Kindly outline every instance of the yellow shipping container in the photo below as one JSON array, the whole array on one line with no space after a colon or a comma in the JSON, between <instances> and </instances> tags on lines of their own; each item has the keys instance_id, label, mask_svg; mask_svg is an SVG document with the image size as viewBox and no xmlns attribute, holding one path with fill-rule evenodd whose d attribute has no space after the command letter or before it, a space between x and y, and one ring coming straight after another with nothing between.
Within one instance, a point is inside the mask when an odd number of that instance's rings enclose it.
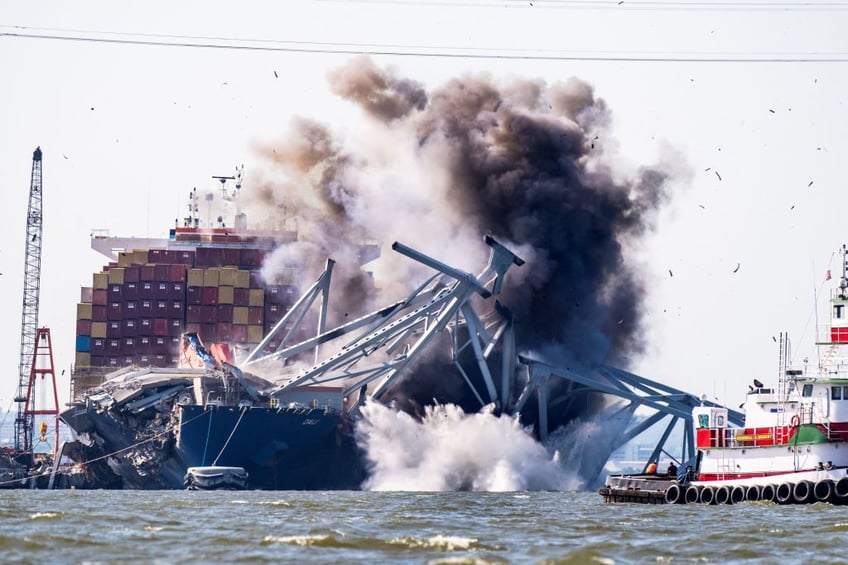
<instances>
[{"instance_id":1,"label":"yellow shipping container","mask_svg":"<svg viewBox=\"0 0 848 565\"><path fill-rule=\"evenodd\" d=\"M92 285L94 289L101 289L105 290L108 289L109 281L109 276L107 272L103 272L93 274L93 283Z\"/></svg>"},{"instance_id":2,"label":"yellow shipping container","mask_svg":"<svg viewBox=\"0 0 848 565\"><path fill-rule=\"evenodd\" d=\"M234 287L239 288L249 288L250 282L250 272L246 270L237 270L235 276Z\"/></svg>"},{"instance_id":3,"label":"yellow shipping container","mask_svg":"<svg viewBox=\"0 0 848 565\"><path fill-rule=\"evenodd\" d=\"M238 269L231 267L224 267L220 269L219 280L219 286L228 286L232 287L235 286L235 279L236 273Z\"/></svg>"},{"instance_id":4,"label":"yellow shipping container","mask_svg":"<svg viewBox=\"0 0 848 565\"><path fill-rule=\"evenodd\" d=\"M188 286L202 287L204 280L204 269L197 268L189 269L187 282Z\"/></svg>"},{"instance_id":5,"label":"yellow shipping container","mask_svg":"<svg viewBox=\"0 0 848 565\"><path fill-rule=\"evenodd\" d=\"M249 311L248 307L240 306L235 306L233 309L233 313L232 320L234 324L247 325L249 322Z\"/></svg>"},{"instance_id":6,"label":"yellow shipping container","mask_svg":"<svg viewBox=\"0 0 848 565\"><path fill-rule=\"evenodd\" d=\"M118 267L126 267L131 266L133 260L133 256L132 252L120 252L118 256Z\"/></svg>"},{"instance_id":7,"label":"yellow shipping container","mask_svg":"<svg viewBox=\"0 0 848 565\"><path fill-rule=\"evenodd\" d=\"M107 322L92 322L91 327L90 333L92 338L107 338Z\"/></svg>"},{"instance_id":8,"label":"yellow shipping container","mask_svg":"<svg viewBox=\"0 0 848 565\"><path fill-rule=\"evenodd\" d=\"M249 306L264 306L264 289L249 289Z\"/></svg>"},{"instance_id":9,"label":"yellow shipping container","mask_svg":"<svg viewBox=\"0 0 848 565\"><path fill-rule=\"evenodd\" d=\"M204 270L203 286L208 287L215 287L219 286L220 270L216 268L209 268Z\"/></svg>"},{"instance_id":10,"label":"yellow shipping container","mask_svg":"<svg viewBox=\"0 0 848 565\"><path fill-rule=\"evenodd\" d=\"M89 302L85 303L78 303L77 308L77 320L91 320L92 316L92 304Z\"/></svg>"},{"instance_id":11,"label":"yellow shipping container","mask_svg":"<svg viewBox=\"0 0 848 565\"><path fill-rule=\"evenodd\" d=\"M263 335L263 326L259 325L248 325L248 343L258 343L262 341Z\"/></svg>"},{"instance_id":12,"label":"yellow shipping container","mask_svg":"<svg viewBox=\"0 0 848 565\"><path fill-rule=\"evenodd\" d=\"M124 283L124 279L125 269L120 267L109 269L108 274L108 284L116 284L121 285Z\"/></svg>"},{"instance_id":13,"label":"yellow shipping container","mask_svg":"<svg viewBox=\"0 0 848 565\"><path fill-rule=\"evenodd\" d=\"M218 286L218 304L233 304L234 300L234 287L230 286Z\"/></svg>"},{"instance_id":14,"label":"yellow shipping container","mask_svg":"<svg viewBox=\"0 0 848 565\"><path fill-rule=\"evenodd\" d=\"M132 252L133 254L133 263L143 265L148 263L148 250L144 249L137 249Z\"/></svg>"},{"instance_id":15,"label":"yellow shipping container","mask_svg":"<svg viewBox=\"0 0 848 565\"><path fill-rule=\"evenodd\" d=\"M75 365L79 367L89 367L91 363L90 362L90 352L76 352L75 359Z\"/></svg>"}]
</instances>

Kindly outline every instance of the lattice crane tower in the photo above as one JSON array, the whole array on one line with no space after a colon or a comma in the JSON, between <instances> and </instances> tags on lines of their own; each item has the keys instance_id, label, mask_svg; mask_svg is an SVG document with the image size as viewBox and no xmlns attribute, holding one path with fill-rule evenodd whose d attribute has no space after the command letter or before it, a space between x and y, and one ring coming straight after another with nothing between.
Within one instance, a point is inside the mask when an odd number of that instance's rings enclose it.
<instances>
[{"instance_id":1,"label":"lattice crane tower","mask_svg":"<svg viewBox=\"0 0 848 565\"><path fill-rule=\"evenodd\" d=\"M19 453L32 449L32 438L34 423L34 396L28 394L37 336L40 284L42 240L42 152L38 146L33 154L31 179L26 227L25 259L19 375L19 382L15 400L17 404L17 416L15 422L15 450Z\"/></svg>"}]
</instances>

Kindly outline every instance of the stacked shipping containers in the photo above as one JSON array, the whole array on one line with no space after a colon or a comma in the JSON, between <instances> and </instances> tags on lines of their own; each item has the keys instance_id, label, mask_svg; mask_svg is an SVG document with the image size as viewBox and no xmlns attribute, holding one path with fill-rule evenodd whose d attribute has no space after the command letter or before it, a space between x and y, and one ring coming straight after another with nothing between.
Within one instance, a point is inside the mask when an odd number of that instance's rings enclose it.
<instances>
[{"instance_id":1,"label":"stacked shipping containers","mask_svg":"<svg viewBox=\"0 0 848 565\"><path fill-rule=\"evenodd\" d=\"M76 360L74 374L74 390L98 385L105 374L123 367L177 367L180 361L180 337L183 332L196 332L204 343L222 342L250 349L259 343L267 332L282 318L296 298L290 275L273 285L263 284L258 272L265 254L265 249L234 246L203 246L184 250L166 249L136 250L119 254L118 262L107 265L103 271L93 275L92 286L83 288L77 310Z\"/></svg>"}]
</instances>

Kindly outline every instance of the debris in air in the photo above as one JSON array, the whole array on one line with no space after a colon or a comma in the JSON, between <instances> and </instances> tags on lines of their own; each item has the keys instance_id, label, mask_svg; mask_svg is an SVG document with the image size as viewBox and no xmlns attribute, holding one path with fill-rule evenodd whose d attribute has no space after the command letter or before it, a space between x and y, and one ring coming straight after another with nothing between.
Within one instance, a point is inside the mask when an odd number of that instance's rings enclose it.
<instances>
[{"instance_id":1,"label":"debris in air","mask_svg":"<svg viewBox=\"0 0 848 565\"><path fill-rule=\"evenodd\" d=\"M733 273L735 273L739 271L741 265L738 261L737 264L735 268L733 269Z\"/></svg>"}]
</instances>

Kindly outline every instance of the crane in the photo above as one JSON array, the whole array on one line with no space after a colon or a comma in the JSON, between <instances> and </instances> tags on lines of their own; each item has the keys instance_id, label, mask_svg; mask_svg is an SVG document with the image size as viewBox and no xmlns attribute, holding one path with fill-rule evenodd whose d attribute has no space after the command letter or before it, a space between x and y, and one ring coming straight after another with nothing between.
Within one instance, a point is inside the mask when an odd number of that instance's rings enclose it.
<instances>
[{"instance_id":1,"label":"crane","mask_svg":"<svg viewBox=\"0 0 848 565\"><path fill-rule=\"evenodd\" d=\"M19 455L32 450L35 407L35 398L31 393L30 388L38 325L42 240L42 153L39 145L33 153L31 179L26 227L24 282L23 293L19 377L17 393L15 399L17 406L17 415L15 421L15 450Z\"/></svg>"}]
</instances>

